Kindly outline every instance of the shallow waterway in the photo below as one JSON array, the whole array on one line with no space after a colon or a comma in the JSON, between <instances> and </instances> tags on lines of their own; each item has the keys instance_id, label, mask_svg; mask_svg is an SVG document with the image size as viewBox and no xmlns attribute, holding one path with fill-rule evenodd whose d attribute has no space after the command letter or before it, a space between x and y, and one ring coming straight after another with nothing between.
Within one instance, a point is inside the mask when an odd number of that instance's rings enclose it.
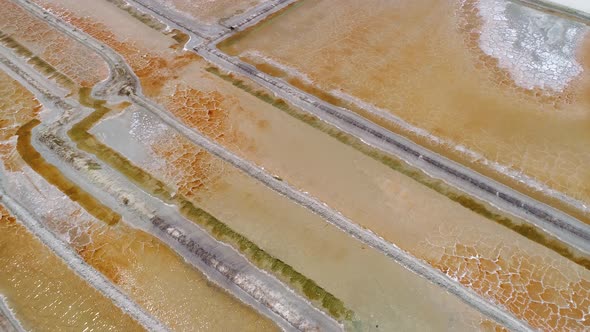
<instances>
[{"instance_id":1,"label":"shallow waterway","mask_svg":"<svg viewBox=\"0 0 590 332\"><path fill-rule=\"evenodd\" d=\"M206 164L212 167L206 173L218 175L203 179L207 183L202 188L193 192L191 197L196 204L251 240L263 249L313 280L340 299L356 314L350 328L370 329L373 325L385 328L403 325L412 330L448 328L467 329L477 326L484 320L457 299L409 272L373 249L365 246L314 215L221 161ZM101 122L91 131L98 137L105 139L104 143L122 154L121 141L133 141L132 145L144 144L161 135L168 135L170 130L158 124L157 120L137 110L134 114L117 116ZM191 168L196 164L177 163L169 159L164 168L159 167L165 159L151 152L149 156L139 154L127 155L136 165L140 165L170 184L178 183L184 172L204 174ZM122 128L126 121L128 130L113 134L111 128ZM160 127L157 132L150 134L140 129ZM442 303L452 309L443 312L436 309ZM157 141L160 145L166 140L166 136L161 136ZM188 142L177 146L192 149ZM419 312L429 312L428 319ZM129 132L139 135L129 137ZM182 155L182 151L172 153ZM148 151L154 148L147 145ZM193 153L187 150L184 155Z\"/></svg>"},{"instance_id":2,"label":"shallow waterway","mask_svg":"<svg viewBox=\"0 0 590 332\"><path fill-rule=\"evenodd\" d=\"M585 24L553 16L504 0L458 1L406 1L336 2L324 1L304 1L271 19L220 44L222 50L257 65L260 70L282 77L305 90L336 101L387 127L454 159L537 197L559 205L555 198L560 191L576 201L577 212L585 215L583 204L590 201L589 185L590 173L580 165L587 164L590 159L585 143L590 139L588 128L590 76L588 76L590 43ZM379 110L362 110L364 102ZM334 58L343 59L334 65Z\"/></svg>"}]
</instances>

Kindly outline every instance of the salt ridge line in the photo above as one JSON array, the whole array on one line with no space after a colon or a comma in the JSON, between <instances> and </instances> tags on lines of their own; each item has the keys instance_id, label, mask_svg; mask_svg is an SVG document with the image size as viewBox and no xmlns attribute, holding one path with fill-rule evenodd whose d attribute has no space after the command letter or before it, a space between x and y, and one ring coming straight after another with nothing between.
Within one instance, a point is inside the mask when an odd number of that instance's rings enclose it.
<instances>
[{"instance_id":1,"label":"salt ridge line","mask_svg":"<svg viewBox=\"0 0 590 332\"><path fill-rule=\"evenodd\" d=\"M321 202L276 179L265 171L260 168L249 163L234 155L221 146L209 140L197 132L187 128L164 111L159 110L157 106L152 105L150 101L141 95L139 84L133 73L114 51L90 37L81 36L78 30L71 31L67 24L52 16L51 22L83 43L94 44L94 49L105 58L110 66L118 62L119 68L128 70L126 76L134 76L133 85L124 87L125 92L137 103L149 110L153 110L165 122L183 134L192 141L209 152L230 163L271 188L312 211L343 231L376 249L400 264L460 298L465 302L496 321L514 331L533 331L528 325L503 309L481 297L473 291L464 287L457 281L450 278L426 263L414 257L369 231L362 228ZM35 14L47 19L48 13L34 4L27 0L14 0L24 5Z\"/></svg>"},{"instance_id":2,"label":"salt ridge line","mask_svg":"<svg viewBox=\"0 0 590 332\"><path fill-rule=\"evenodd\" d=\"M59 257L77 274L111 301L124 312L128 314L132 317L148 331L169 331L163 324L147 313L134 302L125 295L96 270L87 264L70 248L59 239L32 216L30 215L28 211L13 200L4 190L2 179L0 177L0 200L6 207L17 219L21 223L45 245L49 248Z\"/></svg>"},{"instance_id":3,"label":"salt ridge line","mask_svg":"<svg viewBox=\"0 0 590 332\"><path fill-rule=\"evenodd\" d=\"M14 331L19 332L27 332L16 317L14 313L9 306L4 296L0 294L0 315L5 317L6 320L14 330Z\"/></svg>"},{"instance_id":4,"label":"salt ridge line","mask_svg":"<svg viewBox=\"0 0 590 332\"><path fill-rule=\"evenodd\" d=\"M377 125L347 109L335 106L296 88L281 79L269 76L237 58L229 56L215 47L218 43L250 25L248 24L211 41L208 45L199 46L193 49L210 62L227 70L239 73L250 78L279 96L346 132L359 138L369 145L390 154L400 157L411 165L423 170L428 174L444 181L454 187L482 200L487 201L498 208L530 222L561 240L590 255L590 227L571 216L548 205L534 199L421 146L403 137ZM461 146L454 145L456 150L482 161L496 171L530 187L534 190L538 190L576 209L590 213L590 206L565 194L552 189L523 174L515 172L502 165L493 162ZM382 116L388 114L385 118L422 137L441 143L446 143L424 131L409 124L386 111L365 103L347 98L348 101L370 113ZM546 0L522 0L530 2ZM521 0L508 0L517 2Z\"/></svg>"},{"instance_id":5,"label":"salt ridge line","mask_svg":"<svg viewBox=\"0 0 590 332\"><path fill-rule=\"evenodd\" d=\"M204 233L204 237L200 237L201 241L208 242L208 247L214 251L213 256L224 257L229 264L220 261L216 258L208 261L205 256L197 257L198 261L187 256L198 254L186 248L186 243L180 243L177 238L156 226L149 229L144 229L141 224L134 225L157 237L199 269L223 274L231 283L224 281L209 279L226 287L227 291L236 291L233 295L245 303L259 310L265 315L277 323L283 330L288 331L295 329L306 330L315 330L316 326L323 330L331 331L342 330L341 325L325 313L314 306L275 277L255 266L229 245L216 240L195 224L179 216L179 221L167 220L169 227L175 226L174 230L183 234L193 234L186 236L189 243L196 232ZM39 93L53 102L57 102L61 105L66 104L42 86L37 80L44 81L46 85L54 86L42 77L33 78L28 74L20 70L20 74L26 75L29 81L26 83ZM121 72L121 67L117 65L111 68L111 73L116 73L119 80L126 79L132 81L136 79ZM93 187L79 181L74 174L70 174L70 178L76 179L76 183L89 192L95 192ZM45 157L49 155L46 147L37 145L35 148ZM250 266L249 271L237 271L231 266ZM63 147L66 159L71 159L74 153ZM128 188L137 188L134 184L126 181ZM116 193L112 183L107 191ZM59 121L59 125L63 126L65 120L63 116ZM102 82L103 86L109 87L109 80ZM112 174L102 178L111 179L117 175ZM49 156L50 162L55 163L59 161ZM156 205L162 201L157 200L151 204ZM233 262L228 257L227 252L233 257ZM148 220L148 224L153 223L154 218ZM73 37L79 42L85 44L80 39ZM93 181L103 184L107 181ZM118 80L111 75L110 80ZM100 169L111 169L107 166ZM261 304L263 308L256 307ZM66 136L65 140L70 141Z\"/></svg>"},{"instance_id":6,"label":"salt ridge line","mask_svg":"<svg viewBox=\"0 0 590 332\"><path fill-rule=\"evenodd\" d=\"M157 116L163 121L184 135L194 143L220 158L228 162L265 185L322 217L327 221L346 233L383 253L405 267L455 295L481 312L514 331L532 331L528 325L511 314L475 293L426 263L414 257L369 231L362 228L321 202L283 182L276 179L261 168L241 159L218 144L208 139L197 131L189 129L141 94L139 84L134 76L134 84L123 88L124 92L137 104L142 106ZM127 76L133 76L132 72L116 53L92 38L82 38L83 42L91 42L100 46L95 49L111 64L119 62L120 68L128 68ZM60 29L67 29L67 24L55 19L60 25ZM77 30L71 34L79 34ZM29 0L17 0L27 2Z\"/></svg>"},{"instance_id":7,"label":"salt ridge line","mask_svg":"<svg viewBox=\"0 0 590 332\"><path fill-rule=\"evenodd\" d=\"M406 130L437 145L450 146L456 151L493 169L494 171L507 176L518 182L526 185L531 189L545 193L564 202L569 202L570 205L582 211L590 212L590 208L583 202L575 199L557 190L553 189L529 176L519 171L514 170L497 162L487 159L481 154L468 149L465 147L449 140L444 140L431 134L427 131L410 124L388 111L354 97L339 90L334 89L328 92L336 97L370 113L378 116L400 126ZM305 74L298 71L294 68L283 64L256 51L246 51L241 55L263 61L282 70L292 76L296 77L309 84L313 83Z\"/></svg>"},{"instance_id":8,"label":"salt ridge line","mask_svg":"<svg viewBox=\"0 0 590 332\"><path fill-rule=\"evenodd\" d=\"M274 277L256 267L232 247L215 239L198 225L182 217L175 208L166 205L160 200L151 196L99 160L82 154L67 146L57 146L51 142L51 133L43 133L39 139L40 143L35 146L42 156L60 167L62 171L73 177L77 176L76 183L95 196L103 198L119 213L124 216L124 221L133 227L140 229L159 239L187 262L201 272L208 280L222 288L240 301L248 305L275 322L284 331L306 330L321 327L327 330L339 330L338 323L317 309ZM80 176L89 161L101 165L100 170L95 170ZM120 201L124 197L128 202L122 209ZM62 160L73 160L75 165L70 165ZM67 136L59 135L60 140L68 141Z\"/></svg>"},{"instance_id":9,"label":"salt ridge line","mask_svg":"<svg viewBox=\"0 0 590 332\"><path fill-rule=\"evenodd\" d=\"M149 15L153 15L156 11L166 11L166 15L162 15L162 19L161 21L169 27L173 27L183 31L191 37L189 44L195 43L199 44L211 36L219 36L224 34L223 28L212 26L214 27L209 27L206 25L189 22L184 18L180 18L173 20L169 16L175 15L172 11L163 6L156 1L146 0L125 0L127 4Z\"/></svg>"},{"instance_id":10,"label":"salt ridge line","mask_svg":"<svg viewBox=\"0 0 590 332\"><path fill-rule=\"evenodd\" d=\"M271 319L285 331L300 330L312 330L319 328L326 330L341 330L339 324L309 303L273 276L259 269L229 246L216 240L200 227L171 211L159 200L153 198L139 188L136 190L142 198L120 188L136 189L135 185L123 179L124 185L117 187L120 176L107 171L110 167L104 166L88 175L93 183L112 196L104 196L88 183L82 182L79 173L70 172L70 167L79 172L88 163L102 164L96 160L78 155L68 146L56 146L51 139L42 140L44 145L33 143L36 150L52 164L61 165L60 169L79 186L102 201L108 201L110 206L117 206L117 201L111 197L126 197L129 201L125 211L119 211L131 225L143 230L160 239L192 265L204 273L207 278L227 291L243 302ZM19 63L15 64L3 56L4 48L0 45L0 63L6 66L24 81L22 83L39 98L45 100L54 107L62 109L65 115L60 117L54 126L59 127L67 126L72 116L71 108L80 108L62 101L53 91L58 91L51 82L39 75L31 68L16 59ZM147 204L152 208L158 205L158 213L161 217L166 210L166 221L146 211ZM139 217L131 213L125 213L132 205ZM73 161L71 165L60 163L60 159ZM165 222L168 227L145 227L145 225L161 226ZM175 234L183 234L184 240L180 241ZM64 141L69 141L69 136L59 136ZM146 202L138 207L137 202ZM60 157L54 158L54 153ZM159 220L158 225L153 220ZM39 127L45 127L42 123Z\"/></svg>"},{"instance_id":11,"label":"salt ridge line","mask_svg":"<svg viewBox=\"0 0 590 332\"><path fill-rule=\"evenodd\" d=\"M221 25L231 29L231 28L236 29L257 24L268 16L299 0L273 0L271 1L266 1L253 8L250 9L244 13L229 18L221 22ZM136 1L138 0L131 0Z\"/></svg>"},{"instance_id":12,"label":"salt ridge line","mask_svg":"<svg viewBox=\"0 0 590 332\"><path fill-rule=\"evenodd\" d=\"M187 18L175 13L173 9L168 8L157 1L151 0L125 0L128 4L145 13L152 16L157 16L160 21L165 24L188 33L191 39L198 37L198 40L191 40L185 47L190 49L189 45L196 46L208 40L218 38L226 34L232 30L247 25L252 25L259 22L267 16L281 9L298 0L277 0L265 1L241 14L228 18L217 24L203 24Z\"/></svg>"},{"instance_id":13,"label":"salt ridge line","mask_svg":"<svg viewBox=\"0 0 590 332\"><path fill-rule=\"evenodd\" d=\"M476 309L514 331L533 331L526 324L507 312L481 297L473 291L462 286L456 280L452 279L433 267L402 250L370 231L359 226L318 200L294 188L284 181L280 181L263 169L248 162L228 151L223 147L203 136L197 131L185 127L165 111L159 110L157 106L148 103L134 95L130 95L133 101L160 118L164 122L178 131L195 144L221 159L231 164L268 187L318 215L328 222L344 232L381 252L409 270L425 278L435 284L445 289Z\"/></svg>"},{"instance_id":14,"label":"salt ridge line","mask_svg":"<svg viewBox=\"0 0 590 332\"><path fill-rule=\"evenodd\" d=\"M14 216L34 235L54 253L81 278L108 298L118 307L132 317L148 330L153 331L168 331L167 327L145 311L123 293L99 272L85 262L80 256L37 220L24 208L7 194L4 187L4 175L0 170L0 199ZM10 61L5 55L6 50L4 46L0 45L0 69L22 84L36 90L39 86L33 86L30 81L37 82L29 74L23 71ZM41 88L36 95L44 99L50 99L66 108L70 106L57 100L57 96L52 95L49 88ZM22 82L19 78L24 75L26 82Z\"/></svg>"},{"instance_id":15,"label":"salt ridge line","mask_svg":"<svg viewBox=\"0 0 590 332\"><path fill-rule=\"evenodd\" d=\"M131 98L137 103L152 111L164 121L198 145L257 179L274 190L284 195L322 217L340 229L382 252L407 268L421 275L437 285L442 286L450 292L456 295L485 314L514 330L530 330L529 326L504 310L499 308L440 272L429 265L404 252L392 244L387 242L373 233L363 229L324 204L302 193L283 182L277 180L271 175L260 168L250 164L229 152L224 148L199 134L187 128L176 120L140 95L133 95L132 87L139 91L139 85L125 88ZM105 52L104 56L113 58L120 61L116 53L91 38L87 38L83 41L92 41L99 45L98 52ZM131 71L128 75L132 75Z\"/></svg>"},{"instance_id":16,"label":"salt ridge line","mask_svg":"<svg viewBox=\"0 0 590 332\"><path fill-rule=\"evenodd\" d=\"M548 233L586 253L590 253L590 227L577 219L480 174L447 158L429 150L362 117L347 109L337 107L294 87L283 80L264 74L254 67L220 51L215 46L219 39L204 47L194 48L196 52L213 64L228 71L244 75L292 104L349 134L357 137L370 146L400 158L409 164L422 170L431 176L442 180L454 187L477 198L488 202L500 209L525 220L544 230Z\"/></svg>"},{"instance_id":17,"label":"salt ridge line","mask_svg":"<svg viewBox=\"0 0 590 332\"><path fill-rule=\"evenodd\" d=\"M338 90L332 90L330 93L364 110L386 119L419 136L427 139L438 144L447 144L453 146L455 150L482 162L494 170L530 187L530 188L544 193L586 213L590 213L590 207L587 203L583 202L551 188L520 172L513 170L506 166L487 159L482 155L450 141L446 141L434 136L422 129L414 126L387 111L348 95ZM539 9L553 9L558 12L567 14L567 8L554 8L559 0L506 0L530 6ZM216 49L216 45L223 40L228 38L232 35L253 25L264 19L264 17L258 17L256 21L243 21L235 25L235 31L230 31L214 40L209 43L209 48ZM310 97L315 98L311 95L303 92L280 79L277 81ZM583 23L590 25L590 12L582 20ZM297 72L297 77L303 79L307 78L304 74ZM205 45L199 45L192 48L196 51ZM237 58L236 66L239 63L245 64ZM287 71L290 72L295 69L289 67ZM370 144L369 145L379 148L380 147Z\"/></svg>"},{"instance_id":18,"label":"salt ridge line","mask_svg":"<svg viewBox=\"0 0 590 332\"><path fill-rule=\"evenodd\" d=\"M587 6L588 10L585 10L583 5L577 6L573 4L568 4L569 1L551 0L507 0L509 1L529 6L538 9L546 11L555 12L572 18L585 24L590 25L590 6ZM588 1L586 0L578 0L581 1Z\"/></svg>"},{"instance_id":19,"label":"salt ridge line","mask_svg":"<svg viewBox=\"0 0 590 332\"><path fill-rule=\"evenodd\" d=\"M456 151L491 168L494 172L507 176L515 181L524 184L533 190L548 194L550 196L568 204L573 207L585 212L590 212L589 207L583 202L575 199L538 181L522 172L514 170L505 165L490 160L486 158L481 154L468 149L464 146L449 140L444 140L431 134L425 130L414 126L406 122L400 118L385 110L363 101L355 97L338 90L333 90L329 92L339 98L373 114L399 125L406 130L414 134L438 145L449 146Z\"/></svg>"}]
</instances>

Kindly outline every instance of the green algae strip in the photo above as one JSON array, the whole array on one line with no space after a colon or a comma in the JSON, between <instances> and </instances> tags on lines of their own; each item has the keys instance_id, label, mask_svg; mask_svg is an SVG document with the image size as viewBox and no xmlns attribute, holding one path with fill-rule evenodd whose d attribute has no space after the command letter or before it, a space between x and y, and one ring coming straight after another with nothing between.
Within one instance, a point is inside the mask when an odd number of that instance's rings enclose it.
<instances>
[{"instance_id":1,"label":"green algae strip","mask_svg":"<svg viewBox=\"0 0 590 332\"><path fill-rule=\"evenodd\" d=\"M252 88L247 84L231 75L223 74L217 67L207 67L207 71L218 76L245 91L285 112L291 116L327 134L341 142L399 172L432 189L464 207L484 217L510 229L527 238L555 252L573 262L590 270L590 259L576 254L566 245L562 242L545 234L532 225L513 221L508 217L492 210L483 202L456 190L440 180L436 179L398 159L364 143L359 139L338 129L312 115L305 113L290 106L283 99L278 99L265 92ZM278 18L286 14L288 10L301 6L304 0L300 0L289 5L277 12L270 15L257 24L234 34L218 43L216 47L225 52L230 51L233 45ZM317 95L323 100L340 107L347 107L347 105L331 95L321 90L292 78L289 83L312 94ZM260 71L269 72L259 67L263 65L256 66Z\"/></svg>"},{"instance_id":2,"label":"green algae strip","mask_svg":"<svg viewBox=\"0 0 590 332\"><path fill-rule=\"evenodd\" d=\"M231 83L235 86L265 102L270 104L293 117L332 137L396 171L405 175L448 198L466 208L488 219L508 228L529 239L555 252L573 262L590 270L590 259L577 254L570 248L562 242L546 235L530 224L515 222L508 217L493 210L484 203L451 187L443 181L431 177L422 171L409 165L405 162L365 143L355 136L348 134L310 114L299 110L287 104L284 100L275 98L265 91L253 88L242 80L235 77L231 74L225 74L215 67L208 67L207 71Z\"/></svg>"},{"instance_id":3,"label":"green algae strip","mask_svg":"<svg viewBox=\"0 0 590 332\"><path fill-rule=\"evenodd\" d=\"M1 31L0 32L0 42L7 47L11 49L20 56L26 59L28 64L29 64L42 74L50 79L54 79L60 85L72 91L76 85L70 78L60 72L54 67L33 53L27 48L15 40L15 39Z\"/></svg>"},{"instance_id":4,"label":"green algae strip","mask_svg":"<svg viewBox=\"0 0 590 332\"><path fill-rule=\"evenodd\" d=\"M31 168L45 179L49 183L53 185L69 197L72 201L76 202L93 216L109 225L114 225L121 220L121 216L114 212L64 176L57 167L45 161L41 155L35 149L31 144L32 134L32 130L41 122L37 119L33 119L26 124L20 127L17 132L17 150L21 157Z\"/></svg>"},{"instance_id":5,"label":"green algae strip","mask_svg":"<svg viewBox=\"0 0 590 332\"><path fill-rule=\"evenodd\" d=\"M259 268L271 272L281 280L304 295L316 305L323 307L330 315L339 320L352 320L354 316L353 312L345 306L343 302L317 284L282 261L272 256L244 236L236 232L221 221L202 209L197 207L182 195L172 195L172 190L161 181L134 164L122 155L103 144L88 132L93 126L111 111L105 104L104 100L97 100L91 97L89 88L81 88L79 94L80 103L85 106L95 108L94 112L73 126L68 133L69 137L76 143L79 149L95 155L132 181L141 188L164 202L178 206L183 216L204 228L216 239L229 244L237 249Z\"/></svg>"}]
</instances>

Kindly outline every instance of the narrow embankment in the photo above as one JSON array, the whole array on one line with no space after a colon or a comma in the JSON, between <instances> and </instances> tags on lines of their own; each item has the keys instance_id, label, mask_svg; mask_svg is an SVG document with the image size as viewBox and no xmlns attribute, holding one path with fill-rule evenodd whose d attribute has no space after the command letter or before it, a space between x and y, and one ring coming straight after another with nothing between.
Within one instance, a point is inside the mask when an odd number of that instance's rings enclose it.
<instances>
[{"instance_id":1,"label":"narrow embankment","mask_svg":"<svg viewBox=\"0 0 590 332\"><path fill-rule=\"evenodd\" d=\"M121 216L113 211L68 179L54 166L46 161L35 149L31 143L33 129L40 124L40 120L34 119L29 122L18 129L17 133L18 137L17 144L17 150L22 159L36 172L40 175L49 183L55 186L72 200L77 203L97 219L102 221L109 225L114 225L121 220Z\"/></svg>"},{"instance_id":2,"label":"narrow embankment","mask_svg":"<svg viewBox=\"0 0 590 332\"><path fill-rule=\"evenodd\" d=\"M45 245L60 258L77 274L105 296L111 300L115 305L138 321L147 331L168 331L167 327L146 312L124 294L100 273L92 267L87 264L75 251L59 239L41 223L30 214L27 210L5 193L2 181L0 181L0 202L34 235Z\"/></svg>"},{"instance_id":3,"label":"narrow embankment","mask_svg":"<svg viewBox=\"0 0 590 332\"><path fill-rule=\"evenodd\" d=\"M504 213L501 213L482 201L459 191L442 180L430 176L423 171L395 157L367 144L357 137L345 132L313 115L302 111L290 105L283 100L275 97L264 91L255 87L229 73L224 73L215 67L209 67L207 71L229 82L233 85L245 91L291 116L349 146L395 171L405 175L425 186L443 195L464 207L494 222L506 227L531 240L546 247L577 264L590 270L590 258L574 250L564 242L549 236L535 226L522 221L518 221Z\"/></svg>"},{"instance_id":4,"label":"narrow embankment","mask_svg":"<svg viewBox=\"0 0 590 332\"><path fill-rule=\"evenodd\" d=\"M95 111L72 127L68 132L69 137L76 143L78 148L92 154L125 176L145 191L167 203L178 206L183 216L204 228L216 239L229 244L244 255L258 267L272 273L306 297L313 303L324 309L337 320L352 320L355 314L340 300L313 281L295 270L291 266L272 256L244 236L236 232L212 215L196 206L184 196L179 194L174 195L172 190L161 181L132 163L126 158L102 143L88 132L94 125L110 112L104 101L94 99L90 95L90 89L82 88L79 93L81 104L95 109Z\"/></svg>"},{"instance_id":5,"label":"narrow embankment","mask_svg":"<svg viewBox=\"0 0 590 332\"><path fill-rule=\"evenodd\" d=\"M298 203L323 217L328 221L350 235L375 248L412 271L424 277L454 294L482 312L513 330L531 330L527 325L502 309L482 298L423 262L416 259L368 231L361 228L320 202L275 179L271 175L241 159L214 143L209 141L198 133L180 126L175 120L163 115L157 110L150 110L160 115L163 121L171 125L185 135L196 144L203 147L208 151L232 164L276 191L281 193ZM133 74L123 60L111 49L67 25L47 12L35 6L24 0L17 1L36 15L42 17L47 16L50 23L92 48L106 60L111 68L125 69L130 77L134 78ZM128 91L131 98L144 104L151 102L141 95L141 89L135 77L133 81L134 85Z\"/></svg>"}]
</instances>

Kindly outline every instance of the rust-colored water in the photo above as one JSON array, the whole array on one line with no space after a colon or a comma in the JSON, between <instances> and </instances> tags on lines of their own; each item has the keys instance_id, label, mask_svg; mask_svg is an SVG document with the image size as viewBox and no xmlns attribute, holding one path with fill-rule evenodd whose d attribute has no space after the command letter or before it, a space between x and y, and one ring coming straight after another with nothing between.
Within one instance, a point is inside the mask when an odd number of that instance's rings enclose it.
<instances>
[{"instance_id":1,"label":"rust-colored water","mask_svg":"<svg viewBox=\"0 0 590 332\"><path fill-rule=\"evenodd\" d=\"M37 116L41 107L33 95L17 82L2 72L0 76L0 90L4 92L0 99L1 118L0 145L4 164L8 172L8 185L14 195L21 198L24 204L36 210L48 227L65 238L87 263L102 273L147 311L171 328L184 330L195 329L268 331L278 329L273 322L237 300L229 294L208 281L206 277L154 237L123 224L114 228L98 223L90 215L28 168L15 149L16 137L20 130L23 137L27 128L27 123L38 123ZM90 297L88 301L77 300L82 308L82 313L71 311L69 302L64 302L65 310L61 306L60 291L49 284L46 289L38 289L43 294L39 299L57 307L54 321L47 319L41 329L64 325L59 319L68 320L67 324L80 324L80 329L93 324L106 324L97 318L99 314L83 307L92 304L94 299ZM30 271L30 278L34 278L36 273L46 273L57 277L49 281L63 286L72 284L66 276L70 272L65 264L54 264L48 259L47 264ZM12 282L35 291L26 276L18 275L18 261L13 272L7 269L6 273L13 273ZM0 247L10 244L10 250L17 252L28 249L26 241L9 243L0 238ZM33 154L36 162L44 161L24 139L27 149L22 149L25 159ZM14 303L26 303L29 296L35 298L35 294L29 295L19 290ZM22 255L20 264L38 264L31 255ZM115 328L107 326L99 329L133 330L132 328L117 327L116 317L110 322ZM42 310L31 301L28 309ZM59 169L52 166L52 172L59 173ZM11 251L2 250L2 254L10 255ZM45 176L46 167L39 171ZM0 235L11 236L8 231ZM108 299L103 300L113 307ZM59 174L51 180L63 176ZM63 276L63 282L59 280Z\"/></svg>"},{"instance_id":2,"label":"rust-colored water","mask_svg":"<svg viewBox=\"0 0 590 332\"><path fill-rule=\"evenodd\" d=\"M129 294L131 298L172 329L179 330L215 330L270 331L278 329L273 322L259 314L251 308L241 303L223 290L208 281L201 273L190 266L170 249L152 236L140 231L122 225L116 229L99 229L91 235L92 243L78 250L84 259Z\"/></svg>"},{"instance_id":3,"label":"rust-colored water","mask_svg":"<svg viewBox=\"0 0 590 332\"><path fill-rule=\"evenodd\" d=\"M78 84L85 86L92 86L108 77L108 69L106 63L96 54L92 53L89 49L69 38L52 27L29 13L19 6L8 0L0 0L0 5L4 14L0 18L0 30L7 34L18 42L22 44L35 54L41 57L48 63L59 70L63 74Z\"/></svg>"},{"instance_id":4,"label":"rust-colored water","mask_svg":"<svg viewBox=\"0 0 590 332\"><path fill-rule=\"evenodd\" d=\"M215 23L221 19L227 18L245 11L249 8L263 2L262 0L217 0L213 1L207 0L200 0L196 1L188 0L165 0L164 3L175 10L181 15L188 15L199 22L209 24Z\"/></svg>"},{"instance_id":5,"label":"rust-colored water","mask_svg":"<svg viewBox=\"0 0 590 332\"><path fill-rule=\"evenodd\" d=\"M151 29L122 43L108 29L116 29L117 35L127 33L122 27L78 19L66 13L68 19L122 53L137 72L147 93L166 107L184 122L238 152L284 175L362 224L452 276L463 275L464 283L482 294L502 303L533 325L549 329L582 324L577 316L584 303L584 297L571 297L569 306L562 313L562 322L554 322L550 316L542 314L567 297L539 302L529 285L544 279L544 288L567 294L575 290L588 279L588 273L582 268L547 250L453 203L407 178L395 173L329 138L323 136L283 115L277 115L278 111L222 82L211 75L202 73L202 66L198 60L169 50L172 41L158 43L159 47L148 49L142 46ZM267 197L266 202L277 199L241 176L220 176L224 168L207 154L188 143L160 140L152 146L155 154L167 162L163 168L151 169L168 181L177 185L180 192L204 205L222 219L280 257L285 257L326 286L332 282L329 276L347 268L335 262L330 271L317 272L316 267L327 263L299 262L300 255L291 256L279 248L295 249L285 245L288 240L279 240L290 222L280 224L267 215L274 215L276 220L284 219L276 211L261 209L260 197ZM518 294L523 309L516 311L504 285L506 276L526 272L521 261L527 262L542 275L553 276L528 278L521 287L509 290L511 294ZM354 297L334 285L332 289L361 311L373 308L358 304L375 288L367 287L366 293ZM516 261L489 274L478 267L487 264L486 259L501 266L515 257ZM296 242L310 248L313 242L302 234ZM470 248L478 258L463 255L462 247ZM416 4L414 15L422 14L425 9ZM326 149L330 151L333 161L323 159ZM300 151L286 148L296 145L308 147ZM362 15L352 21L360 26ZM441 10L447 5L441 4L431 10ZM213 189L211 183L225 183ZM446 28L441 22L442 18L432 19ZM415 47L428 48L427 42ZM392 4L383 2L381 10ZM309 223L310 230L320 226ZM228 211L231 205L238 213ZM499 234L494 238L483 234ZM309 172L310 165L314 165L314 172ZM402 70L404 66L397 64L397 69ZM489 278L503 282L490 282ZM346 256L348 262L355 261Z\"/></svg>"},{"instance_id":6,"label":"rust-colored water","mask_svg":"<svg viewBox=\"0 0 590 332\"><path fill-rule=\"evenodd\" d=\"M114 330L137 331L144 330L132 318L125 314L111 302L79 277L65 264L10 215L4 207L0 206L0 271L0 294L6 297L8 303L23 326L27 329L38 331L71 330L100 330L105 331Z\"/></svg>"},{"instance_id":7,"label":"rust-colored water","mask_svg":"<svg viewBox=\"0 0 590 332\"><path fill-rule=\"evenodd\" d=\"M508 167L515 172L521 172L554 189L586 202L590 202L590 173L584 165L590 163L590 150L586 148L590 137L590 77L586 71L572 81L563 92L534 89L530 90L517 86L506 71L498 66L497 60L485 54L478 45L482 21L472 1L385 1L375 0L367 2L322 0L318 1L304 1L278 17L223 45L223 50L259 63L270 60L292 70L292 76L298 78L306 77L324 91L348 94L381 108L449 143L442 146L432 146L436 150L497 177L503 177L480 161L464 155L455 149L457 144L480 154L488 160ZM589 37L578 50L578 60L584 69L590 69L590 42ZM403 128L381 120L382 124L431 146L427 139L417 137Z\"/></svg>"}]
</instances>

